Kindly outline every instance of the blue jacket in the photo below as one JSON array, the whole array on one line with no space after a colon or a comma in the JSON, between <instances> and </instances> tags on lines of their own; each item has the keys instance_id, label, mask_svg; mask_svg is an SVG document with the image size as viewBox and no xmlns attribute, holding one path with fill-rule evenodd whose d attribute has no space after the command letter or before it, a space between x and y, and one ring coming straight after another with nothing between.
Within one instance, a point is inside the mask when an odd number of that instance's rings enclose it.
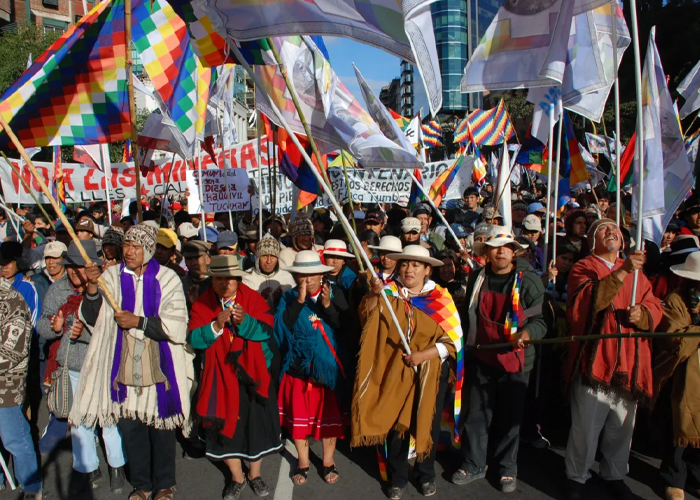
<instances>
[{"instance_id":1,"label":"blue jacket","mask_svg":"<svg viewBox=\"0 0 700 500\"><path fill-rule=\"evenodd\" d=\"M39 316L41 311L41 301L37 290L34 284L31 280L25 278L24 274L18 272L13 279L12 286L22 295L29 307L31 315L32 326L35 328Z\"/></svg>"}]
</instances>

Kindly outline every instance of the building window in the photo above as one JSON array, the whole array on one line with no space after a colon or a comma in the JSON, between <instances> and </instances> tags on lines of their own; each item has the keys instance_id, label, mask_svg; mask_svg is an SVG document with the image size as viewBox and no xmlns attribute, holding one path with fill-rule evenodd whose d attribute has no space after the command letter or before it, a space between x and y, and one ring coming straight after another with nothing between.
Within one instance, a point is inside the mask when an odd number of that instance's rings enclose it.
<instances>
[{"instance_id":1,"label":"building window","mask_svg":"<svg viewBox=\"0 0 700 500\"><path fill-rule=\"evenodd\" d=\"M59 5L58 4L58 0L42 0L42 2L43 6L48 7L54 9L58 9Z\"/></svg>"},{"instance_id":2,"label":"building window","mask_svg":"<svg viewBox=\"0 0 700 500\"><path fill-rule=\"evenodd\" d=\"M43 29L44 33L61 33L65 32L68 26L68 22L58 21L52 19L46 18L42 18L43 25Z\"/></svg>"}]
</instances>

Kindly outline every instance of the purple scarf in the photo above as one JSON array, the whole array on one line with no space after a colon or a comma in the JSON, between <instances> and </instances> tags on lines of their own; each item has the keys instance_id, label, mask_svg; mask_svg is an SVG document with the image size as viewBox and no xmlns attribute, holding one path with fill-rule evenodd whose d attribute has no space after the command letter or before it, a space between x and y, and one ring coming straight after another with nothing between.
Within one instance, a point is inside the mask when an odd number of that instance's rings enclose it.
<instances>
[{"instance_id":1,"label":"purple scarf","mask_svg":"<svg viewBox=\"0 0 700 500\"><path fill-rule=\"evenodd\" d=\"M168 383L156 383L159 418L166 419L182 413L182 409L172 357L167 341L158 341L160 357L160 367ZM145 318L158 316L161 297L161 291L159 283L156 278L161 266L152 258L142 276L143 282L143 306ZM122 349L124 332L119 326L116 343L110 382L111 396L112 401L120 403L126 399L127 387L123 384L116 382L117 375L119 371ZM130 274L124 272L125 265L123 262L120 266L120 280L122 296L122 310L134 313L135 303L135 293L134 280Z\"/></svg>"}]
</instances>

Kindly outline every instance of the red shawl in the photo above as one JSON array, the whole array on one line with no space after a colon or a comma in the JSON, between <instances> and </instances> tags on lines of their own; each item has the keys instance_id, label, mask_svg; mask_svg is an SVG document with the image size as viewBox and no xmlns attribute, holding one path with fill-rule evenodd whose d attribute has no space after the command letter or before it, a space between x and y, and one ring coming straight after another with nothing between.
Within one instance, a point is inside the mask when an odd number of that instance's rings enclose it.
<instances>
[{"instance_id":1,"label":"red shawl","mask_svg":"<svg viewBox=\"0 0 700 500\"><path fill-rule=\"evenodd\" d=\"M204 427L212 427L228 438L232 438L235 432L238 418L241 386L247 391L249 397L267 398L270 379L263 350L260 342L248 341L236 335L231 335L231 331L227 325L222 334L205 352L205 363L196 410L197 414L202 417ZM267 303L260 294L239 282L236 300L248 316L272 327L273 319ZM212 323L222 310L219 299L211 287L193 304L189 326L189 331Z\"/></svg>"},{"instance_id":2,"label":"red shawl","mask_svg":"<svg viewBox=\"0 0 700 500\"><path fill-rule=\"evenodd\" d=\"M653 395L652 361L650 339L606 339L602 340L570 344L564 372L567 383L577 373L583 374L591 384L605 388L619 388L629 393L637 400L649 400ZM612 270L596 256L589 255L577 263L571 270L568 280L568 298L567 315L572 335L627 333L639 331L637 327L626 322L626 311L631 303L634 275L628 275L609 306L594 316L593 311L602 280L621 267L624 261L618 258ZM663 313L661 302L653 295L651 284L641 271L638 280L636 301L647 310L648 331L653 331L660 321Z\"/></svg>"}]
</instances>

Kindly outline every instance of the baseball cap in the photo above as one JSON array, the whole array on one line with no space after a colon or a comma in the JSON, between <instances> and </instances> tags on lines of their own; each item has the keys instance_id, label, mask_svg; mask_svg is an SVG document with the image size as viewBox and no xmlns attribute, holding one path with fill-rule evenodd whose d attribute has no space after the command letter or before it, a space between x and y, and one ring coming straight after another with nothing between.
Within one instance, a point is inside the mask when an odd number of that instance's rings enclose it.
<instances>
[{"instance_id":1,"label":"baseball cap","mask_svg":"<svg viewBox=\"0 0 700 500\"><path fill-rule=\"evenodd\" d=\"M194 225L190 222L186 222L181 224L177 230L177 236L184 238L192 238L197 236L198 232Z\"/></svg>"},{"instance_id":2,"label":"baseball cap","mask_svg":"<svg viewBox=\"0 0 700 500\"><path fill-rule=\"evenodd\" d=\"M534 214L529 214L523 221L523 228L527 231L533 232L538 231L536 232L541 232L542 228L540 218Z\"/></svg>"},{"instance_id":3,"label":"baseball cap","mask_svg":"<svg viewBox=\"0 0 700 500\"><path fill-rule=\"evenodd\" d=\"M211 247L211 244L207 242L197 240L193 240L185 243L182 247L182 253L185 258L190 258L195 257L195 258L208 253Z\"/></svg>"},{"instance_id":4,"label":"baseball cap","mask_svg":"<svg viewBox=\"0 0 700 500\"><path fill-rule=\"evenodd\" d=\"M401 222L401 227L402 233L406 233L414 231L419 233L421 230L421 221L414 217L405 217Z\"/></svg>"},{"instance_id":5,"label":"baseball cap","mask_svg":"<svg viewBox=\"0 0 700 500\"><path fill-rule=\"evenodd\" d=\"M216 248L217 250L225 248L235 248L238 242L238 237L235 232L229 231L223 231L218 235L218 239L216 242Z\"/></svg>"},{"instance_id":6,"label":"baseball cap","mask_svg":"<svg viewBox=\"0 0 700 500\"><path fill-rule=\"evenodd\" d=\"M365 222L373 222L378 224L382 224L386 223L386 214L380 211L371 211L366 214L365 218Z\"/></svg>"},{"instance_id":7,"label":"baseball cap","mask_svg":"<svg viewBox=\"0 0 700 500\"><path fill-rule=\"evenodd\" d=\"M43 254L44 258L49 257L56 258L60 258L67 252L67 248L65 244L61 242L57 241L52 241L45 245Z\"/></svg>"},{"instance_id":8,"label":"baseball cap","mask_svg":"<svg viewBox=\"0 0 700 500\"><path fill-rule=\"evenodd\" d=\"M170 229L164 228L160 228L157 238L157 243L163 246L168 249L176 246L178 239L176 233Z\"/></svg>"},{"instance_id":9,"label":"baseball cap","mask_svg":"<svg viewBox=\"0 0 700 500\"><path fill-rule=\"evenodd\" d=\"M513 200L511 206L512 210L521 210L528 211L529 207L527 202L523 200L519 199L515 200Z\"/></svg>"},{"instance_id":10,"label":"baseball cap","mask_svg":"<svg viewBox=\"0 0 700 500\"><path fill-rule=\"evenodd\" d=\"M455 234L457 238L467 238L469 234L464 226L460 224L451 224L451 226L450 226L452 230Z\"/></svg>"},{"instance_id":11,"label":"baseball cap","mask_svg":"<svg viewBox=\"0 0 700 500\"><path fill-rule=\"evenodd\" d=\"M430 215L432 214L432 210L428 207L427 206L422 204L415 208L413 212L413 216L416 217L421 214Z\"/></svg>"},{"instance_id":12,"label":"baseball cap","mask_svg":"<svg viewBox=\"0 0 700 500\"><path fill-rule=\"evenodd\" d=\"M180 202L176 202L172 204L171 207L174 210L182 210L182 205Z\"/></svg>"},{"instance_id":13,"label":"baseball cap","mask_svg":"<svg viewBox=\"0 0 700 500\"><path fill-rule=\"evenodd\" d=\"M529 214L533 214L533 213L545 210L545 208L543 204L539 202L534 202L528 205L528 212Z\"/></svg>"}]
</instances>

